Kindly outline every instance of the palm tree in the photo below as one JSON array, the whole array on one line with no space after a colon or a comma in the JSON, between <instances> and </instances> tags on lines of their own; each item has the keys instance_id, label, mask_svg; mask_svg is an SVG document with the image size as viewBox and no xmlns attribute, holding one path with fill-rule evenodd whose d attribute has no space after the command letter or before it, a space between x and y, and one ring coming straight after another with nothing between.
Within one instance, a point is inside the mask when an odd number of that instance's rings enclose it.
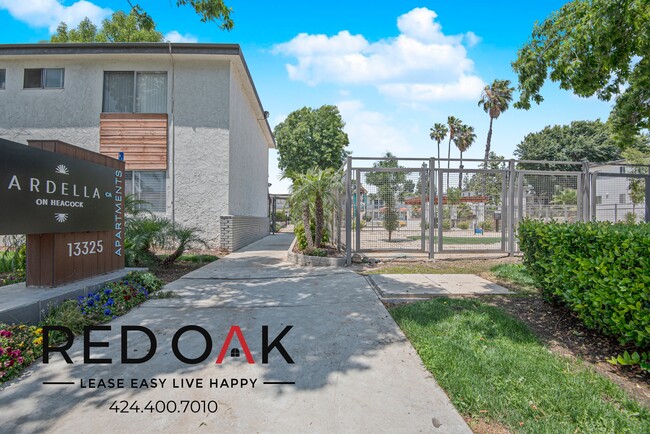
<instances>
[{"instance_id":1,"label":"palm tree","mask_svg":"<svg viewBox=\"0 0 650 434\"><path fill-rule=\"evenodd\" d=\"M451 142L455 136L457 131L462 124L461 120L453 116L448 116L447 123L449 130L448 154L448 169L450 169L451 144ZM447 172L447 188L449 188L449 172ZM440 190L442 191L442 186L440 186Z\"/></svg>"},{"instance_id":2,"label":"palm tree","mask_svg":"<svg viewBox=\"0 0 650 434\"><path fill-rule=\"evenodd\" d=\"M457 130L457 134L455 135L454 142L460 153L460 162L459 183L459 190L462 189L462 173L463 165L462 161L463 157L463 153L469 149L472 145L476 139L476 135L473 127L467 125L463 125Z\"/></svg>"},{"instance_id":3,"label":"palm tree","mask_svg":"<svg viewBox=\"0 0 650 434\"><path fill-rule=\"evenodd\" d=\"M302 221L305 233L305 236L308 248L314 248L314 242L311 230L311 194L310 187L305 174L297 174L291 176L294 180L290 190L290 196L289 201L291 210L297 213Z\"/></svg>"},{"instance_id":4,"label":"palm tree","mask_svg":"<svg viewBox=\"0 0 650 434\"><path fill-rule=\"evenodd\" d=\"M305 236L309 248L320 248L322 243L323 235L325 224L325 208L332 209L338 206L336 198L336 192L341 186L341 174L331 169L325 170L315 167L309 169L306 173L294 176L294 180L290 200L290 206L301 211L300 217L305 229ZM311 231L311 227L312 213L315 226L313 237Z\"/></svg>"},{"instance_id":5,"label":"palm tree","mask_svg":"<svg viewBox=\"0 0 650 434\"><path fill-rule=\"evenodd\" d=\"M445 124L439 123L435 123L433 127L430 130L430 136L431 140L435 140L437 143L437 158L438 168L440 168L440 145L441 141L445 138L449 130Z\"/></svg>"},{"instance_id":6,"label":"palm tree","mask_svg":"<svg viewBox=\"0 0 650 434\"><path fill-rule=\"evenodd\" d=\"M478 106L482 106L484 111L489 114L490 120L490 124L486 144L484 160L486 169L491 147L492 128L493 120L498 118L502 112L507 110L512 99L512 94L515 89L510 86L510 80L501 80L495 79L492 85L486 85L478 102Z\"/></svg>"}]
</instances>

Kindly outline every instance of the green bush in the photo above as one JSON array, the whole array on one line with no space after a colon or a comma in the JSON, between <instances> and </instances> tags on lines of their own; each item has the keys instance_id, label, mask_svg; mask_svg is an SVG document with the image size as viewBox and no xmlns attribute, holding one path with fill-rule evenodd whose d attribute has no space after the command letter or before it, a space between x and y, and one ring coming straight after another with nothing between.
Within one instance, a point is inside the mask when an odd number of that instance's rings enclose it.
<instances>
[{"instance_id":1,"label":"green bush","mask_svg":"<svg viewBox=\"0 0 650 434\"><path fill-rule=\"evenodd\" d=\"M631 343L643 348L650 347L650 254L650 224L629 225L604 222L576 223L545 223L529 220L519 224L520 247L524 254L524 264L537 284L547 297L555 299L567 305L588 327L597 329L608 335L614 336L623 344Z\"/></svg>"},{"instance_id":2,"label":"green bush","mask_svg":"<svg viewBox=\"0 0 650 434\"><path fill-rule=\"evenodd\" d=\"M443 226L443 230L447 231L451 229L451 221L447 219L443 219L442 226Z\"/></svg>"},{"instance_id":3,"label":"green bush","mask_svg":"<svg viewBox=\"0 0 650 434\"><path fill-rule=\"evenodd\" d=\"M294 233L297 239L297 243L299 251L304 251L308 246L303 224L304 223L300 222L295 225L294 229ZM323 244L327 244L330 239L329 235L329 231L325 226L323 229L323 236L322 240ZM311 226L312 238L314 237L315 231L315 226L314 222L311 222Z\"/></svg>"},{"instance_id":4,"label":"green bush","mask_svg":"<svg viewBox=\"0 0 650 434\"><path fill-rule=\"evenodd\" d=\"M465 221L461 222L460 221L457 225L459 229L465 230L469 229L469 223Z\"/></svg>"},{"instance_id":5,"label":"green bush","mask_svg":"<svg viewBox=\"0 0 650 434\"><path fill-rule=\"evenodd\" d=\"M477 225L485 231L491 231L494 229L493 222L490 220L486 220L480 223Z\"/></svg>"}]
</instances>

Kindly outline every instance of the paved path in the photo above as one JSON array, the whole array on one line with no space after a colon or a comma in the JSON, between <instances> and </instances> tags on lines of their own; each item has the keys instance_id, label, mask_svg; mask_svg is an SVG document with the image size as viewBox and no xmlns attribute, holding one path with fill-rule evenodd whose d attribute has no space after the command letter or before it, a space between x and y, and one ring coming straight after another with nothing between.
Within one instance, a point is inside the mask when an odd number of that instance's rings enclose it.
<instances>
[{"instance_id":1,"label":"paved path","mask_svg":"<svg viewBox=\"0 0 650 434\"><path fill-rule=\"evenodd\" d=\"M112 432L406 432L465 433L471 432L422 364L416 353L378 299L363 277L344 269L299 268L282 262L293 235L279 234L264 239L242 250L192 273L167 286L179 294L179 298L153 300L111 323L113 331L93 333L93 340L109 341L109 348L91 348L92 357L112 357L113 364L83 364L82 340L78 338L70 351L74 364L66 364L57 353L49 365L38 363L20 379L11 383L0 392L0 432L84 432L89 433ZM188 365L176 360L170 349L173 334L183 325L199 325L209 332L215 342L209 358L201 364ZM120 364L119 329L121 325L141 325L150 328L158 338L157 353L145 364ZM148 402L175 400L179 408L182 400L215 400L219 406L217 413L116 413L108 409L113 401L138 402L141 411ZM226 358L221 365L214 363L231 324L240 326L256 363L248 364L245 358ZM287 325L294 326L281 341L295 363L287 364L277 349L270 352L268 364L261 364L262 325L269 325L271 341ZM193 331L180 340L180 350L188 357L198 357L205 349L205 340ZM88 384L88 378L102 379L121 378L127 380L125 389L81 389L81 379ZM128 351L131 357L141 357L149 346L148 341L138 333L129 339ZM163 388L130 388L131 379L149 380L166 379ZM210 380L230 383L233 379L250 381L246 387L209 387ZM189 381L203 379L204 388L187 387ZM70 382L74 385L43 385L44 381ZM262 382L296 382L292 385L269 385ZM173 381L177 386L185 379L184 388L173 388ZM235 338L231 347L241 347Z\"/></svg>"},{"instance_id":2,"label":"paved path","mask_svg":"<svg viewBox=\"0 0 650 434\"><path fill-rule=\"evenodd\" d=\"M495 295L512 294L509 290L473 274L376 274L369 275L365 278L374 286L383 299L388 299L405 297L410 298L427 298L439 296L466 295Z\"/></svg>"}]
</instances>

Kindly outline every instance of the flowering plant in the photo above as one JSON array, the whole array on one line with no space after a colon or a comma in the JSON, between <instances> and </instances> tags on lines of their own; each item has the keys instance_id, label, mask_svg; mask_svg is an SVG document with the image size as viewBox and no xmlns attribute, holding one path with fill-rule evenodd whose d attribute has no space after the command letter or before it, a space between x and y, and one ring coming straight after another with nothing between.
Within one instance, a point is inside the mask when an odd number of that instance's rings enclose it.
<instances>
[{"instance_id":1,"label":"flowering plant","mask_svg":"<svg viewBox=\"0 0 650 434\"><path fill-rule=\"evenodd\" d=\"M42 328L33 326L19 325L7 325L0 323L0 383L4 382L33 362L36 358L40 357L42 350Z\"/></svg>"}]
</instances>

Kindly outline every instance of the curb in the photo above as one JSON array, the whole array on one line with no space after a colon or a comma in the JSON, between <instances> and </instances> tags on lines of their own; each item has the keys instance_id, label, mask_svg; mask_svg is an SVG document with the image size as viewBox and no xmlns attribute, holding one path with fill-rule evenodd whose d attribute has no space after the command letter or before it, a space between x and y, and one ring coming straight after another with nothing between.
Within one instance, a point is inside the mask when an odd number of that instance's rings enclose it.
<instances>
[{"instance_id":1,"label":"curb","mask_svg":"<svg viewBox=\"0 0 650 434\"><path fill-rule=\"evenodd\" d=\"M344 267L346 263L346 258L332 258L312 256L305 255L293 252L294 247L298 239L295 236L287 252L287 261L302 266L307 266L312 267L316 266L321 267Z\"/></svg>"}]
</instances>

